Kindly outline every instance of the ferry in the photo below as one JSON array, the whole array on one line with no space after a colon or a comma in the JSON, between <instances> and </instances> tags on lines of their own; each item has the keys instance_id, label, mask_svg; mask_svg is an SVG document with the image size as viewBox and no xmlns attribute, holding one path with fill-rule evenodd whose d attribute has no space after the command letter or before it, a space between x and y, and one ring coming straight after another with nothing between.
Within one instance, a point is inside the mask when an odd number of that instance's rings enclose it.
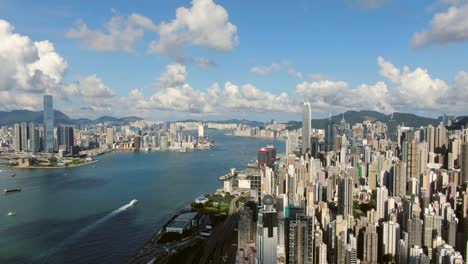
<instances>
[{"instance_id":1,"label":"ferry","mask_svg":"<svg viewBox=\"0 0 468 264\"><path fill-rule=\"evenodd\" d=\"M14 216L17 214L14 212L10 212L6 215L9 216Z\"/></svg>"},{"instance_id":2,"label":"ferry","mask_svg":"<svg viewBox=\"0 0 468 264\"><path fill-rule=\"evenodd\" d=\"M15 188L17 189L4 189L4 194L6 194L15 192L19 192L23 189L19 188Z\"/></svg>"},{"instance_id":3,"label":"ferry","mask_svg":"<svg viewBox=\"0 0 468 264\"><path fill-rule=\"evenodd\" d=\"M15 173L11 173L10 175L11 177L15 177L17 175Z\"/></svg>"}]
</instances>

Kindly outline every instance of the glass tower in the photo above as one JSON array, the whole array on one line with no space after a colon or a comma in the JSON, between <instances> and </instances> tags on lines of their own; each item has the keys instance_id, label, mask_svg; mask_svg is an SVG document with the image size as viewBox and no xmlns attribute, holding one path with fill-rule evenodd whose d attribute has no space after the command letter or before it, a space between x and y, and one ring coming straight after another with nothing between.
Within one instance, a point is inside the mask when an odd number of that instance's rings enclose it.
<instances>
[{"instance_id":1,"label":"glass tower","mask_svg":"<svg viewBox=\"0 0 468 264\"><path fill-rule=\"evenodd\" d=\"M45 134L44 147L44 152L48 153L52 153L54 148L54 118L53 101L53 97L50 95L46 95L45 94L44 99L43 123L45 131L44 136Z\"/></svg>"}]
</instances>

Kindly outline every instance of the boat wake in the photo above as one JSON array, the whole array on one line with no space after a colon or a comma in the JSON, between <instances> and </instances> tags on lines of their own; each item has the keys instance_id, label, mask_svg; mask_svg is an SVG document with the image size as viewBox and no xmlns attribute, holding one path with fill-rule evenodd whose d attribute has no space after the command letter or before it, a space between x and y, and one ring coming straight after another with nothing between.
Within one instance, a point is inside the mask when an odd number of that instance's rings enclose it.
<instances>
[{"instance_id":1,"label":"boat wake","mask_svg":"<svg viewBox=\"0 0 468 264\"><path fill-rule=\"evenodd\" d=\"M60 250L69 246L77 240L91 231L98 226L106 222L115 216L133 206L136 200L132 200L127 204L113 211L99 219L95 222L81 229L77 232L67 238L58 245L50 250L39 256L39 259L42 260L41 263L48 263L48 258L52 256Z\"/></svg>"}]
</instances>

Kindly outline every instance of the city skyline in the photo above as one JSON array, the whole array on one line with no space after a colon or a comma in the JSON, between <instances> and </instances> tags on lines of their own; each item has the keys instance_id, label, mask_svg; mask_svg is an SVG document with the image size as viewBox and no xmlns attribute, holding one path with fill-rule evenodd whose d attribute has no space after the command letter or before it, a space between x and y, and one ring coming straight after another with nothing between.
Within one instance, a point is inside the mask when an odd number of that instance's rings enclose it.
<instances>
[{"instance_id":1,"label":"city skyline","mask_svg":"<svg viewBox=\"0 0 468 264\"><path fill-rule=\"evenodd\" d=\"M101 2L88 12L80 5L50 1L51 10L32 2L28 9L10 0L0 3L0 55L4 58L0 73L0 111L24 109L39 110L42 105L42 94L53 94L57 108L72 117L95 117L112 114L119 116L135 115L150 120L179 120L183 117L220 120L235 117L265 120L276 118L280 120L298 120L302 102L310 101L314 116L325 117L329 112L338 113L348 110L375 110L388 114L396 111L434 117L444 114L464 115L463 103L468 99L468 76L465 55L467 51L465 22L468 9L466 1L432 1L420 4L397 1L338 1L331 3L318 2L314 3L300 2L285 7L275 4L214 2L210 0L196 0L191 2L187 1L130 4L125 2L120 4ZM276 19L280 14L288 23Z\"/></svg>"}]
</instances>

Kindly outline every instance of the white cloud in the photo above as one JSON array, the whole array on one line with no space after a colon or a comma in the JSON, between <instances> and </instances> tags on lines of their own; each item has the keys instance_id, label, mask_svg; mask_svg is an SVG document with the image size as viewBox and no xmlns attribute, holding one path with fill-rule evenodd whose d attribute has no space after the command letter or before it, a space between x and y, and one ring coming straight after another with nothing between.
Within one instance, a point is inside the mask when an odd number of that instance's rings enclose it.
<instances>
[{"instance_id":1,"label":"white cloud","mask_svg":"<svg viewBox=\"0 0 468 264\"><path fill-rule=\"evenodd\" d=\"M95 75L91 75L80 79L77 82L63 86L63 92L68 96L75 96L81 99L82 103L87 106L90 107L96 111L111 111L113 104L113 98L117 95L114 91L103 83L102 80Z\"/></svg>"},{"instance_id":2,"label":"white cloud","mask_svg":"<svg viewBox=\"0 0 468 264\"><path fill-rule=\"evenodd\" d=\"M17 88L24 91L31 92L53 92L56 86L62 79L62 77L68 66L64 59L56 52L52 43L48 41L33 42L29 37L20 35L14 32L14 27L5 20L0 20L0 90L9 90Z\"/></svg>"},{"instance_id":3,"label":"white cloud","mask_svg":"<svg viewBox=\"0 0 468 264\"><path fill-rule=\"evenodd\" d=\"M285 60L279 63L274 62L270 65L266 66L254 66L250 68L250 72L257 75L262 76L281 71L285 71L288 75L301 79L303 78L302 73L298 71L297 71L292 67L290 62Z\"/></svg>"},{"instance_id":4,"label":"white cloud","mask_svg":"<svg viewBox=\"0 0 468 264\"><path fill-rule=\"evenodd\" d=\"M335 112L351 110L367 109L389 113L394 110L387 101L386 96L388 92L387 87L384 82L379 82L373 85L362 84L355 88L350 88L346 82L340 81L335 81L323 80L316 82L304 82L296 86L295 93L300 99L310 101L313 108L314 108L320 112Z\"/></svg>"},{"instance_id":5,"label":"white cloud","mask_svg":"<svg viewBox=\"0 0 468 264\"><path fill-rule=\"evenodd\" d=\"M458 6L451 6L446 12L436 13L432 19L430 29L414 33L412 39L412 45L417 48L429 46L433 44L443 44L461 42L468 40L468 4Z\"/></svg>"},{"instance_id":6,"label":"white cloud","mask_svg":"<svg viewBox=\"0 0 468 264\"><path fill-rule=\"evenodd\" d=\"M429 74L427 70L419 67L412 72L408 66L405 66L401 69L396 68L392 63L388 62L382 57L378 57L378 61L381 75L387 78L396 86L395 97L397 101L395 104L414 107L415 108L430 108L434 109L447 102L443 99L449 90L449 86L442 80L432 78Z\"/></svg>"},{"instance_id":7,"label":"white cloud","mask_svg":"<svg viewBox=\"0 0 468 264\"><path fill-rule=\"evenodd\" d=\"M267 66L255 66L250 69L250 72L255 74L258 75L262 75L260 76L266 75L272 72L276 72L280 70L282 67L280 64L276 63L272 63L271 65Z\"/></svg>"},{"instance_id":8,"label":"white cloud","mask_svg":"<svg viewBox=\"0 0 468 264\"><path fill-rule=\"evenodd\" d=\"M84 44L87 48L99 51L118 51L133 52L136 43L144 37L145 30L156 31L158 28L150 19L142 15L134 13L127 17L121 16L113 16L105 26L105 31L89 29L82 19L77 22L76 27L71 29L66 33L66 37L73 39L77 39L82 40Z\"/></svg>"},{"instance_id":9,"label":"white cloud","mask_svg":"<svg viewBox=\"0 0 468 264\"><path fill-rule=\"evenodd\" d=\"M166 70L158 79L158 81L159 87L164 88L176 87L181 86L186 83L187 72L186 71L186 66L185 66L181 64L173 63L175 64L170 64L166 66Z\"/></svg>"},{"instance_id":10,"label":"white cloud","mask_svg":"<svg viewBox=\"0 0 468 264\"><path fill-rule=\"evenodd\" d=\"M147 110L152 109L166 111L172 111L192 113L212 113L217 112L224 113L236 111L257 112L295 112L297 109L291 104L289 96L285 93L277 95L259 89L250 84L239 86L230 82L226 82L223 89L216 83L205 90L196 89L187 83L186 66L179 64L171 64L166 67L166 71L158 78L158 82L160 89L146 100L141 92L138 92L138 98L132 100L138 102L136 107Z\"/></svg>"},{"instance_id":11,"label":"white cloud","mask_svg":"<svg viewBox=\"0 0 468 264\"><path fill-rule=\"evenodd\" d=\"M184 48L191 45L203 47L223 52L231 51L238 43L237 27L229 21L228 12L221 6L216 4L211 0L192 0L192 8L181 7L176 10L176 18L172 21L159 24L159 40L152 41L148 52L153 53L162 54L177 59L184 56L183 53Z\"/></svg>"}]
</instances>

